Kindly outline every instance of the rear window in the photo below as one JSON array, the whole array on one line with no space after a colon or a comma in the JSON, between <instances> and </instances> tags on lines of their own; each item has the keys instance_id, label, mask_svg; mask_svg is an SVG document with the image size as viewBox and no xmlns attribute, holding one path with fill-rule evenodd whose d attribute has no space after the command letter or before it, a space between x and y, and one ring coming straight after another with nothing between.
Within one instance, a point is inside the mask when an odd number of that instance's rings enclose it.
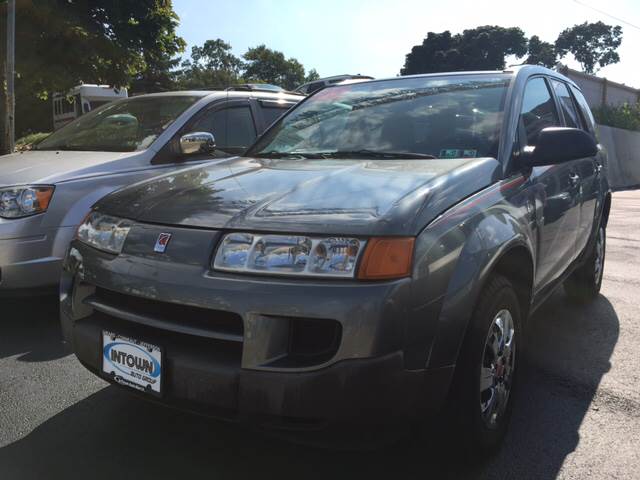
<instances>
[{"instance_id":1,"label":"rear window","mask_svg":"<svg viewBox=\"0 0 640 480\"><path fill-rule=\"evenodd\" d=\"M576 87L570 86L572 92L577 102L581 112L584 121L588 131L594 134L596 133L595 128L595 120L592 113L590 108L585 98L581 92Z\"/></svg>"},{"instance_id":2,"label":"rear window","mask_svg":"<svg viewBox=\"0 0 640 480\"><path fill-rule=\"evenodd\" d=\"M279 108L271 107L263 107L262 109L265 126L268 126L272 124L283 115L286 113L289 108L288 106L286 107L277 107Z\"/></svg>"},{"instance_id":3,"label":"rear window","mask_svg":"<svg viewBox=\"0 0 640 480\"><path fill-rule=\"evenodd\" d=\"M562 82L554 80L550 80L561 107L565 121L567 127L576 128L581 128L580 116L579 115L575 104L566 84Z\"/></svg>"}]
</instances>

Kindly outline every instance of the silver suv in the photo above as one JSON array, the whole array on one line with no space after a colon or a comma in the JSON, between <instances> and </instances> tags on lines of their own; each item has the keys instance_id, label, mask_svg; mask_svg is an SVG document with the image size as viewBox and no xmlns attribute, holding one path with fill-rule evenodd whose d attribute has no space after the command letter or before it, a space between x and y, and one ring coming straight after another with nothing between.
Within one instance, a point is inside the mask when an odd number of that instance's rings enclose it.
<instances>
[{"instance_id":1,"label":"silver suv","mask_svg":"<svg viewBox=\"0 0 640 480\"><path fill-rule=\"evenodd\" d=\"M226 91L190 91L143 95L111 103L80 118L54 133L38 145L36 150L0 156L0 295L31 292L35 289L54 290L58 285L64 253L78 226L96 201L114 190L178 168L241 154L273 122L303 96L263 89L258 86L244 86Z\"/></svg>"}]
</instances>

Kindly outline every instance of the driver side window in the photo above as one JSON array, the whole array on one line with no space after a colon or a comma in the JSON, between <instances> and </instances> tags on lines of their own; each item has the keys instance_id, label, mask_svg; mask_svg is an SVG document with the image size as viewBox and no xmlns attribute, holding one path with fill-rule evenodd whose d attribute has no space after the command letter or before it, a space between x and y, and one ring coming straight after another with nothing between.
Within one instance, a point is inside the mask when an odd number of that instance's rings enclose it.
<instances>
[{"instance_id":1,"label":"driver side window","mask_svg":"<svg viewBox=\"0 0 640 480\"><path fill-rule=\"evenodd\" d=\"M520 119L520 127L524 129L524 133L527 145L535 145L539 133L545 128L555 126L560 126L559 118L554 101L544 78L537 77L532 79L527 83L524 94Z\"/></svg>"}]
</instances>

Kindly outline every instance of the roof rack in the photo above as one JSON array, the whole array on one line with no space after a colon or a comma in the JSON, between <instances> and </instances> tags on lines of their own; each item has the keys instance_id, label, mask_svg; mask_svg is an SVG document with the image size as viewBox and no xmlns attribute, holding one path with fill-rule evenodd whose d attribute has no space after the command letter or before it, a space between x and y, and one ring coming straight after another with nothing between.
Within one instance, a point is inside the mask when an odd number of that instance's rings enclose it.
<instances>
[{"instance_id":1,"label":"roof rack","mask_svg":"<svg viewBox=\"0 0 640 480\"><path fill-rule=\"evenodd\" d=\"M240 84L227 87L205 87L193 89L193 90L210 91L253 91L258 92L281 93L292 95L303 95L298 92L289 91L279 86L270 84L247 83L245 84Z\"/></svg>"},{"instance_id":2,"label":"roof rack","mask_svg":"<svg viewBox=\"0 0 640 480\"><path fill-rule=\"evenodd\" d=\"M277 85L268 84L264 83L245 83L231 86L224 89L227 91L258 91L276 93L280 93L295 94L295 92L290 92L281 87Z\"/></svg>"},{"instance_id":3,"label":"roof rack","mask_svg":"<svg viewBox=\"0 0 640 480\"><path fill-rule=\"evenodd\" d=\"M250 90L253 91L261 91L278 92L282 92L286 91L281 87L276 85L268 84L248 83L230 86L224 90L233 91L237 91L235 90L244 91Z\"/></svg>"}]
</instances>

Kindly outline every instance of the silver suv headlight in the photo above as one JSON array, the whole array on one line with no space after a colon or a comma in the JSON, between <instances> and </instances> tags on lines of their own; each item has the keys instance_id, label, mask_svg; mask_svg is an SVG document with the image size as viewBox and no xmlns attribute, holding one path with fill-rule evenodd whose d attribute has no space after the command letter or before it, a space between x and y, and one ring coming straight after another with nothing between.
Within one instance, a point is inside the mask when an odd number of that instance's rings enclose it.
<instances>
[{"instance_id":1,"label":"silver suv headlight","mask_svg":"<svg viewBox=\"0 0 640 480\"><path fill-rule=\"evenodd\" d=\"M77 231L76 238L80 241L97 249L114 254L121 254L126 239L132 225L131 221L93 211L86 218Z\"/></svg>"},{"instance_id":2,"label":"silver suv headlight","mask_svg":"<svg viewBox=\"0 0 640 480\"><path fill-rule=\"evenodd\" d=\"M229 233L223 237L217 250L213 264L214 269L224 271L271 274L325 277L354 277L358 259L364 249L366 241L361 239L344 237L313 237L293 235L281 235L242 233Z\"/></svg>"},{"instance_id":3,"label":"silver suv headlight","mask_svg":"<svg viewBox=\"0 0 640 480\"><path fill-rule=\"evenodd\" d=\"M14 187L0 187L0 217L10 219L21 218L45 212L49 206L55 187L53 186L16 186Z\"/></svg>"}]
</instances>

